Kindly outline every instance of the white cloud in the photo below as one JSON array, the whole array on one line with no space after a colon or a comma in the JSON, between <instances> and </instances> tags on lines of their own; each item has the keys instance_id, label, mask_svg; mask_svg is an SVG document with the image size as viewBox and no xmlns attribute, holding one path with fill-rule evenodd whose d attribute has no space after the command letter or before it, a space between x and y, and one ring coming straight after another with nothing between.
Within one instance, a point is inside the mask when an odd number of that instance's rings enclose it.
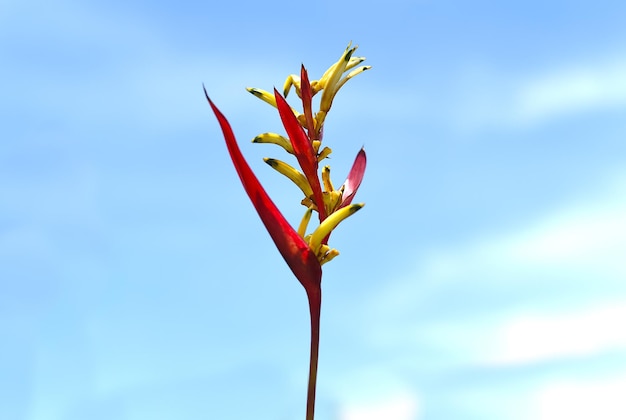
<instances>
[{"instance_id":1,"label":"white cloud","mask_svg":"<svg viewBox=\"0 0 626 420\"><path fill-rule=\"evenodd\" d=\"M626 319L626 266L623 258L626 253L626 201L621 193L626 187L626 177L612 175L613 181L605 188L598 188L593 197L586 196L536 221L515 227L506 232L476 238L453 249L436 252L423 256L416 269L401 279L382 285L369 304L367 337L373 346L384 348L409 349L434 352L443 365L485 363L493 365L533 363L567 357L583 357L608 351L626 349L626 332L620 325L620 320Z\"/></svg>"},{"instance_id":2,"label":"white cloud","mask_svg":"<svg viewBox=\"0 0 626 420\"><path fill-rule=\"evenodd\" d=\"M598 275L609 273L613 276L620 273L626 274L626 268L621 257L626 254L626 201L620 193L626 186L626 180L621 180L597 202L581 202L572 204L568 207L557 211L541 220L498 238L492 238L476 248L481 255L483 262L498 258L503 259L507 264L525 267L560 267L564 269L595 267Z\"/></svg>"},{"instance_id":3,"label":"white cloud","mask_svg":"<svg viewBox=\"0 0 626 420\"><path fill-rule=\"evenodd\" d=\"M614 350L626 350L626 331L623 327L623 321L626 317L626 299L609 304L605 303L573 312L561 312L545 314L519 314L506 321L502 325L492 336L494 353L488 362L496 364L514 364L529 363L566 357L576 357Z\"/></svg>"},{"instance_id":4,"label":"white cloud","mask_svg":"<svg viewBox=\"0 0 626 420\"><path fill-rule=\"evenodd\" d=\"M382 419L395 420L417 420L420 406L420 398L414 387L406 382L403 372L396 371L387 363L372 363L368 366L361 366L350 372L344 371L334 375L330 382L333 394L338 402L339 420L378 420Z\"/></svg>"},{"instance_id":5,"label":"white cloud","mask_svg":"<svg viewBox=\"0 0 626 420\"><path fill-rule=\"evenodd\" d=\"M626 318L626 296L610 286L626 279L626 266L622 260L626 252L626 201L619 193L626 185L625 179L619 178L596 203L578 204L558 212L527 228L496 241L483 248L483 255L491 255L503 259L505 265L522 269L530 267L534 272L545 270L552 274L541 277L541 281L549 281L560 272L565 272L570 280L567 288L593 291L596 286L603 297L590 297L585 303L568 308L556 300L551 310L530 309L525 312L508 314L499 326L494 325L491 334L494 353L489 357L491 363L502 364L530 363L567 357L578 357L616 350L626 350L626 333L621 322ZM534 279L527 279L530 285Z\"/></svg>"},{"instance_id":6,"label":"white cloud","mask_svg":"<svg viewBox=\"0 0 626 420\"><path fill-rule=\"evenodd\" d=\"M342 408L339 416L340 420L418 420L418 402L415 396L407 393L397 395L384 399L378 399L363 401L356 404L350 404Z\"/></svg>"},{"instance_id":7,"label":"white cloud","mask_svg":"<svg viewBox=\"0 0 626 420\"><path fill-rule=\"evenodd\" d=\"M532 403L535 413L532 418L539 420L559 420L563 419L574 420L600 419L605 420L621 420L626 418L626 377L623 376L607 380L552 382L539 389Z\"/></svg>"},{"instance_id":8,"label":"white cloud","mask_svg":"<svg viewBox=\"0 0 626 420\"><path fill-rule=\"evenodd\" d=\"M548 261L555 263L574 262L585 260L599 260L608 257L617 257L615 250L620 253L626 249L626 206L619 208L598 209L597 213L588 215L571 213L558 215L548 221L520 234L509 246L509 250L518 260L537 263Z\"/></svg>"},{"instance_id":9,"label":"white cloud","mask_svg":"<svg viewBox=\"0 0 626 420\"><path fill-rule=\"evenodd\" d=\"M550 120L575 116L590 112L626 107L626 60L616 53L619 58L589 59L584 63L563 64L549 69L542 69L531 74L509 75L483 67L466 69L455 91L455 103L460 105L456 109L447 104L448 108L454 110L456 122L460 128L472 128L497 125L509 126L513 128L539 124Z\"/></svg>"},{"instance_id":10,"label":"white cloud","mask_svg":"<svg viewBox=\"0 0 626 420\"><path fill-rule=\"evenodd\" d=\"M610 61L602 63L565 69L524 82L514 97L515 118L522 122L532 122L557 116L594 109L622 105L626 104L626 60Z\"/></svg>"},{"instance_id":11,"label":"white cloud","mask_svg":"<svg viewBox=\"0 0 626 420\"><path fill-rule=\"evenodd\" d=\"M623 262L623 257L626 253L626 199L622 193L626 188L626 174L609 174L610 180L605 187L599 185L593 196L582 196L577 200L569 203L537 220L515 226L508 230L477 237L452 249L434 251L422 257L415 272L408 274L406 280L395 283L399 294L393 293L393 300L405 301L413 295L407 293L407 289L430 289L457 283L465 284L470 276L476 287L488 287L493 280L499 283L520 281L531 285L536 279L517 275L523 271L551 269L553 273L560 271L569 273L584 269L592 269L595 274L594 282L605 276L613 278L626 276L626 266ZM416 278L421 279L419 283L414 282Z\"/></svg>"}]
</instances>

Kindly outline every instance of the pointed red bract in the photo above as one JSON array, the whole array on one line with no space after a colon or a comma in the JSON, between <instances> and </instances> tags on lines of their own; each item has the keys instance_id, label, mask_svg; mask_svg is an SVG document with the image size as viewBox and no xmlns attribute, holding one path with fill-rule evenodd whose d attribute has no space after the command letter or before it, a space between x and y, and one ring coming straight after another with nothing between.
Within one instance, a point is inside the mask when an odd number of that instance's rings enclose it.
<instances>
[{"instance_id":1,"label":"pointed red bract","mask_svg":"<svg viewBox=\"0 0 626 420\"><path fill-rule=\"evenodd\" d=\"M298 234L287 221L265 191L247 163L238 146L232 129L227 120L211 100L205 89L205 95L211 107L217 118L223 133L229 153L246 192L279 251L294 274L302 284L309 295L317 291L320 287L322 273L320 264L315 255L310 249L307 243Z\"/></svg>"},{"instance_id":2,"label":"pointed red bract","mask_svg":"<svg viewBox=\"0 0 626 420\"><path fill-rule=\"evenodd\" d=\"M322 222L326 217L326 212L324 204L322 191L317 172L318 166L317 156L309 139L303 128L299 123L290 106L278 91L274 89L278 110L284 127L291 142L297 160L313 191L313 198L318 209L319 218Z\"/></svg>"},{"instance_id":3,"label":"pointed red bract","mask_svg":"<svg viewBox=\"0 0 626 420\"><path fill-rule=\"evenodd\" d=\"M309 79L308 78L308 74L303 64L301 70L301 95L303 106L303 110L305 117L309 139L311 141L315 140L315 126L312 111L312 93Z\"/></svg>"},{"instance_id":4,"label":"pointed red bract","mask_svg":"<svg viewBox=\"0 0 626 420\"><path fill-rule=\"evenodd\" d=\"M351 169L343 186L344 189L342 202L339 208L345 207L351 203L360 185L363 178L366 166L366 155L364 149L362 148L357 155Z\"/></svg>"}]
</instances>

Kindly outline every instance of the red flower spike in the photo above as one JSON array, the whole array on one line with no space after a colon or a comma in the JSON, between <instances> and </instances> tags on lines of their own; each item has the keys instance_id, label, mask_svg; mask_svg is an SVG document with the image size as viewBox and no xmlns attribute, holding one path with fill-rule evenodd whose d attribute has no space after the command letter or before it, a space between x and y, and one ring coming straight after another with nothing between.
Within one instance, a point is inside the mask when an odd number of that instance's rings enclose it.
<instances>
[{"instance_id":1,"label":"red flower spike","mask_svg":"<svg viewBox=\"0 0 626 420\"><path fill-rule=\"evenodd\" d=\"M205 95L220 124L230 156L246 192L279 251L294 274L304 287L309 298L318 296L320 292L322 272L320 263L305 241L298 234L287 221L270 198L247 163L238 146L232 129L228 121L210 99L205 89Z\"/></svg>"},{"instance_id":2,"label":"red flower spike","mask_svg":"<svg viewBox=\"0 0 626 420\"><path fill-rule=\"evenodd\" d=\"M310 141L317 140L317 138L312 111L312 93L309 79L308 78L308 74L303 64L301 70L301 95L303 106L303 110L305 117L307 128L308 134Z\"/></svg>"},{"instance_id":3,"label":"red flower spike","mask_svg":"<svg viewBox=\"0 0 626 420\"><path fill-rule=\"evenodd\" d=\"M360 185L363 178L366 166L366 155L363 147L358 153L351 169L342 187L343 189L343 195L342 202L339 208L345 207L351 203Z\"/></svg>"},{"instance_id":4,"label":"red flower spike","mask_svg":"<svg viewBox=\"0 0 626 420\"><path fill-rule=\"evenodd\" d=\"M275 89L274 90L278 110L284 127L291 142L293 150L298 162L312 189L313 193L313 198L318 210L320 223L327 217L324 204L322 191L317 172L318 170L318 162L316 154L310 141L307 135L294 114L291 108L282 95Z\"/></svg>"},{"instance_id":5,"label":"red flower spike","mask_svg":"<svg viewBox=\"0 0 626 420\"><path fill-rule=\"evenodd\" d=\"M302 116L290 107L283 96L274 88L274 97L268 92L256 89L247 89L258 97L277 108L290 144L284 143L285 139L278 143L295 156L306 181L296 169L278 170L298 185L317 208L320 224L304 241L303 237L313 209L308 210L299 228L302 236L287 222L261 185L241 153L230 125L224 116L209 98L205 89L205 95L220 124L230 156L246 192L279 251L294 274L305 288L309 303L311 326L311 342L306 413L306 420L314 420L320 328L321 288L322 264L332 260L339 252L327 245L328 238L337 224L361 208L363 204L350 205L362 181L366 165L366 155L363 149L359 151L345 181L340 190L335 190L330 180L328 169L321 174L326 191L322 192L321 182L318 176L318 159L324 159L331 151L326 147L319 156L318 151L323 131L323 124L335 94L353 76L371 67L365 66L342 75L363 61L363 57L350 57L356 48L349 47L338 61L326 71L320 80L314 81L312 87L306 69L302 64L300 78L291 74L285 83L285 95L294 84L303 104ZM312 98L319 90L323 91L319 112L314 114L312 108Z\"/></svg>"}]
</instances>

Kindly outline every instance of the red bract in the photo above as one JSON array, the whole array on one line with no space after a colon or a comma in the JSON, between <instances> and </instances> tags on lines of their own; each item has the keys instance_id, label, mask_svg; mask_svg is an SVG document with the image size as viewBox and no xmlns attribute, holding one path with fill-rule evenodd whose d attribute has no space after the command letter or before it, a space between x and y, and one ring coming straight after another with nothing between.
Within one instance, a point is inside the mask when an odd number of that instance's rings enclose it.
<instances>
[{"instance_id":1,"label":"red bract","mask_svg":"<svg viewBox=\"0 0 626 420\"><path fill-rule=\"evenodd\" d=\"M246 192L279 251L294 274L304 287L308 297L311 326L311 344L309 374L309 383L307 395L307 420L313 420L314 416L319 343L319 335L321 300L321 265L315 254L304 240L289 224L265 191L247 163L238 146L232 129L226 118L210 99L205 88L204 93L221 127L230 156ZM297 146L305 148L302 142L295 142ZM318 182L321 197L321 189Z\"/></svg>"},{"instance_id":2,"label":"red bract","mask_svg":"<svg viewBox=\"0 0 626 420\"><path fill-rule=\"evenodd\" d=\"M279 251L294 274L304 287L308 295L317 294L320 287L322 273L320 263L305 241L287 221L270 198L247 163L240 150L230 124L221 112L210 99L205 89L204 93L221 127L230 156L246 192Z\"/></svg>"},{"instance_id":3,"label":"red bract","mask_svg":"<svg viewBox=\"0 0 626 420\"><path fill-rule=\"evenodd\" d=\"M303 106L303 111L310 140L318 140L316 134L315 129L315 125L312 110L312 95L310 83L308 78L308 74L303 64L301 67L301 95Z\"/></svg>"},{"instance_id":4,"label":"red bract","mask_svg":"<svg viewBox=\"0 0 626 420\"><path fill-rule=\"evenodd\" d=\"M320 223L326 218L326 213L324 204L322 191L318 176L318 162L316 153L310 140L291 109L289 105L280 93L275 88L274 91L278 110L285 129L290 140L296 158L313 191L313 197L318 210Z\"/></svg>"},{"instance_id":5,"label":"red bract","mask_svg":"<svg viewBox=\"0 0 626 420\"><path fill-rule=\"evenodd\" d=\"M351 203L360 185L363 178L366 166L366 155L364 149L361 149L358 154L348 175L346 180L343 185L343 192L341 204L339 208L345 207Z\"/></svg>"}]
</instances>

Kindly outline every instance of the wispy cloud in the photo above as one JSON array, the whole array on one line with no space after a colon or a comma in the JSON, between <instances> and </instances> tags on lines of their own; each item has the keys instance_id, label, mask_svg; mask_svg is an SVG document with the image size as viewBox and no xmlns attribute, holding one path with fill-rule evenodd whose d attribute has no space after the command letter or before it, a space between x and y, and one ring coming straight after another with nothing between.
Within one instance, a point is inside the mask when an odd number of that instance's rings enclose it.
<instances>
[{"instance_id":1,"label":"wispy cloud","mask_svg":"<svg viewBox=\"0 0 626 420\"><path fill-rule=\"evenodd\" d=\"M626 393L626 375L609 380L582 380L575 381L571 380L556 382L538 388L531 404L534 408L533 418L540 420L566 419L571 420L586 420L592 418L607 420L620 420L626 418L626 401L624 397Z\"/></svg>"},{"instance_id":2,"label":"wispy cloud","mask_svg":"<svg viewBox=\"0 0 626 420\"><path fill-rule=\"evenodd\" d=\"M515 93L513 99L513 119L522 123L532 123L564 115L580 113L596 109L602 109L626 105L626 60L620 59L576 66L555 71L524 82Z\"/></svg>"},{"instance_id":3,"label":"wispy cloud","mask_svg":"<svg viewBox=\"0 0 626 420\"><path fill-rule=\"evenodd\" d=\"M514 227L510 231L475 239L452 250L435 252L422 258L416 271L388 285L373 297L370 308L374 308L368 334L374 344L415 348L433 347L445 352L459 364L491 362L516 363L544 360L626 348L626 335L621 330L616 320L626 318L626 287L622 284L626 271L622 260L626 250L626 202L620 193L626 186L626 179L617 176L616 181L595 196L591 202L576 202L534 222Z\"/></svg>"},{"instance_id":4,"label":"wispy cloud","mask_svg":"<svg viewBox=\"0 0 626 420\"><path fill-rule=\"evenodd\" d=\"M561 63L552 67L519 74L508 74L488 68L470 70L464 74L459 86L455 85L455 102L459 105L448 107L454 114L453 118L461 128L478 128L486 126L524 127L540 124L554 119L570 117L592 112L604 111L626 106L626 62L622 53L595 60L590 59L583 63Z\"/></svg>"},{"instance_id":5,"label":"wispy cloud","mask_svg":"<svg viewBox=\"0 0 626 420\"><path fill-rule=\"evenodd\" d=\"M382 419L395 420L418 420L419 404L416 396L408 393L398 393L388 398L375 398L353 404L347 404L340 410L339 420L378 420Z\"/></svg>"},{"instance_id":6,"label":"wispy cloud","mask_svg":"<svg viewBox=\"0 0 626 420\"><path fill-rule=\"evenodd\" d=\"M533 363L571 357L582 357L605 352L626 350L626 334L623 328L623 321L626 317L626 298L610 303L605 302L582 309L578 308L574 311L559 311L555 313L537 313L516 315L504 321L491 335L491 341L494 345L494 354L488 358L487 362L499 365L511 365Z\"/></svg>"},{"instance_id":7,"label":"wispy cloud","mask_svg":"<svg viewBox=\"0 0 626 420\"><path fill-rule=\"evenodd\" d=\"M384 284L366 304L368 314L362 314L368 329L363 331L367 345L395 356L378 363L390 372L403 372L404 378L412 377L424 393L418 400L427 406L432 399L458 405L455 412L486 418L510 418L510 403L525 407L522 418L552 419L619 418L625 412L622 399L626 366L621 355L626 349L626 334L621 324L626 317L626 292L623 258L626 253L626 201L621 193L626 187L626 178L618 175L590 196L584 196L534 221L519 225L499 234L476 238L457 247L422 256L415 270L394 281ZM618 360L609 370L603 360L607 355ZM366 413L367 400L358 406ZM503 395L494 403L493 394ZM580 379L581 383L573 383L572 378ZM471 404L466 399L475 394ZM582 381L588 377L596 382Z\"/></svg>"},{"instance_id":8,"label":"wispy cloud","mask_svg":"<svg viewBox=\"0 0 626 420\"><path fill-rule=\"evenodd\" d=\"M116 10L115 5L107 6L95 4L84 5L62 2L48 11L48 4L42 4L35 13L21 10L21 6L13 6L15 16L28 16L27 20L10 20L0 32L0 45L8 44L7 52L10 65L0 68L0 76L14 82L7 86L7 102L0 101L0 109L6 108L8 112L28 116L27 121L54 120L60 125L88 127L96 132L122 126L127 133L130 128L138 130L140 135L205 125L209 120L202 88L202 83L225 110L236 108L245 122L258 117L259 102L245 91L246 85L259 83L268 89L286 76L276 76L276 62L262 52L250 52L244 57L241 52L227 48L214 38L208 39L205 45L181 45L150 18L129 14L127 10Z\"/></svg>"}]
</instances>

